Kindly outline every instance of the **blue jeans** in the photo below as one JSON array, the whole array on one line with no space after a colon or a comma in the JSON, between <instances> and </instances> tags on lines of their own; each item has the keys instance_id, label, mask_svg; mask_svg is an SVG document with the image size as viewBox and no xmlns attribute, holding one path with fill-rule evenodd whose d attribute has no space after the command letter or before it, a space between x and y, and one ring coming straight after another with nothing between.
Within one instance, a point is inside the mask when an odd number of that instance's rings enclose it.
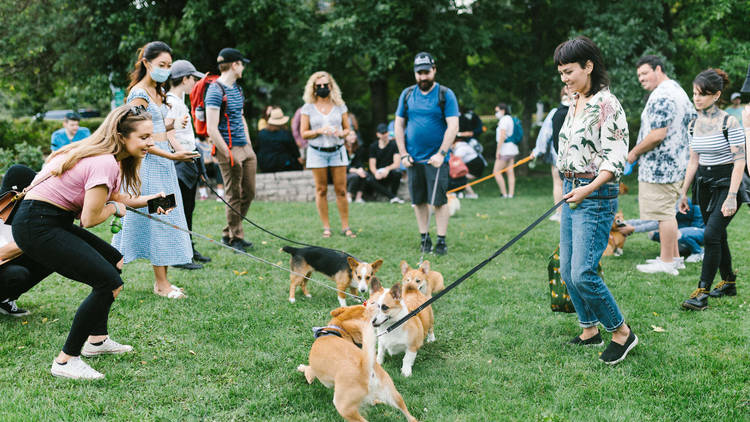
<instances>
[{"instance_id":1,"label":"blue jeans","mask_svg":"<svg viewBox=\"0 0 750 422\"><path fill-rule=\"evenodd\" d=\"M579 204L577 208L571 209L567 203L562 206L560 237L560 271L562 279L567 283L568 291L577 314L580 326L585 328L594 327L600 322L609 333L616 330L623 324L624 319L612 295L597 271L598 264L607 245L609 232L618 206L617 194L619 188L617 184L610 183L604 185ZM586 179L563 179L563 190L565 195L575 187L591 183Z\"/></svg>"},{"instance_id":2,"label":"blue jeans","mask_svg":"<svg viewBox=\"0 0 750 422\"><path fill-rule=\"evenodd\" d=\"M678 240L678 246L680 254L686 254L690 255L703 253L702 245L704 244L704 228L694 227L684 227L679 229L680 236ZM653 234L652 240L659 242L660 240L659 233L658 231Z\"/></svg>"}]
</instances>

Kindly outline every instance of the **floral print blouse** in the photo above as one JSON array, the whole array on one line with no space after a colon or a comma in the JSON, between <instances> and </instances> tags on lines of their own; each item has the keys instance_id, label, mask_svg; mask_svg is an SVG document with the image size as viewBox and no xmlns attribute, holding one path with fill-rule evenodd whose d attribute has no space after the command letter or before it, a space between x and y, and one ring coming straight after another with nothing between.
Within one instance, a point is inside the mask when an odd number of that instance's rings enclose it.
<instances>
[{"instance_id":1,"label":"floral print blouse","mask_svg":"<svg viewBox=\"0 0 750 422\"><path fill-rule=\"evenodd\" d=\"M576 100L571 104L559 135L559 146L557 166L560 171L570 171L578 173L591 173L598 174L602 169L612 172L616 180L622 175L628 154L628 128L624 110L616 97L606 88L596 93L585 105L580 115L576 116Z\"/></svg>"}]
</instances>

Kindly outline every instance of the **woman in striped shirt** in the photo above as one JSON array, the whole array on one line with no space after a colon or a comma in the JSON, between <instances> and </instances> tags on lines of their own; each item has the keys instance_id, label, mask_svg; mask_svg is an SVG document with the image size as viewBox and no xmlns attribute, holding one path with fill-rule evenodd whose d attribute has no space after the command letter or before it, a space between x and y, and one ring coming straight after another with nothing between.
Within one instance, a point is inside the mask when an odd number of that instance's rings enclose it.
<instances>
[{"instance_id":1,"label":"woman in striped shirt","mask_svg":"<svg viewBox=\"0 0 750 422\"><path fill-rule=\"evenodd\" d=\"M736 119L717 107L716 103L719 99L725 86L729 85L728 75L719 69L709 69L698 74L693 83L693 100L698 112L698 118L690 124L690 158L682 188L679 206L680 212L685 213L688 208L686 194L696 178L696 195L705 223L705 253L698 287L682 305L686 309L705 310L709 297L736 296L736 276L732 269L726 229L738 209L738 203L750 202L741 187L745 163L745 138L742 127ZM723 281L709 292L718 268Z\"/></svg>"}]
</instances>

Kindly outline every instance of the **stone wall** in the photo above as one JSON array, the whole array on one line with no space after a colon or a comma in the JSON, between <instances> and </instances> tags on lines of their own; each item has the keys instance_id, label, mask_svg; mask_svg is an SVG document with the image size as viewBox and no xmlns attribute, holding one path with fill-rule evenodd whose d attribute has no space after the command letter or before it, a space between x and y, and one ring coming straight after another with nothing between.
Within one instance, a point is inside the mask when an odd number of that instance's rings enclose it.
<instances>
[{"instance_id":1,"label":"stone wall","mask_svg":"<svg viewBox=\"0 0 750 422\"><path fill-rule=\"evenodd\" d=\"M271 173L258 173L256 176L256 200L267 201L298 202L314 202L315 198L315 188L312 171L308 170L294 171ZM405 178L401 184L398 195L402 199L408 202L410 198ZM328 192L328 201L334 201L335 199L332 185L329 185ZM382 200L387 199L379 196L377 200ZM374 199L366 197L365 199Z\"/></svg>"}]
</instances>

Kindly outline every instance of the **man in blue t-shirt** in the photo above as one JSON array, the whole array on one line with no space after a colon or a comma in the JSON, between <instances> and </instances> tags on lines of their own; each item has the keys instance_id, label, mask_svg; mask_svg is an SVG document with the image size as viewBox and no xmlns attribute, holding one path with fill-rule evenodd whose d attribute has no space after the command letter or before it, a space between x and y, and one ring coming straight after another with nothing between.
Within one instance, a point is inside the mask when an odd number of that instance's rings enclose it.
<instances>
[{"instance_id":1,"label":"man in blue t-shirt","mask_svg":"<svg viewBox=\"0 0 750 422\"><path fill-rule=\"evenodd\" d=\"M242 217L246 216L255 194L255 184L257 160L251 145L246 121L243 114L244 96L241 89L236 82L242 75L245 65L250 62L237 49L225 48L220 51L217 62L221 76L208 86L205 99L207 131L210 142L215 146L216 156L225 186L225 199L236 212L227 207L226 211L227 225L223 230L222 237L223 243L241 251L253 246L251 242L245 240L242 222Z\"/></svg>"},{"instance_id":2,"label":"man in blue t-shirt","mask_svg":"<svg viewBox=\"0 0 750 422\"><path fill-rule=\"evenodd\" d=\"M434 59L429 53L421 52L416 55L414 62L415 77L417 84L404 90L400 95L395 120L395 135L402 164L407 170L409 190L421 237L421 249L424 254L432 251L432 243L429 233L429 205L434 205L438 239L434 250L435 254L444 255L447 251L446 237L449 215L446 193L449 179L448 154L457 134L459 110L455 94L449 89L435 83L436 68Z\"/></svg>"},{"instance_id":3,"label":"man in blue t-shirt","mask_svg":"<svg viewBox=\"0 0 750 422\"><path fill-rule=\"evenodd\" d=\"M79 126L81 116L75 112L68 112L63 119L63 127L54 132L51 136L51 151L55 151L68 144L84 139L90 135L90 131L88 128Z\"/></svg>"}]
</instances>

